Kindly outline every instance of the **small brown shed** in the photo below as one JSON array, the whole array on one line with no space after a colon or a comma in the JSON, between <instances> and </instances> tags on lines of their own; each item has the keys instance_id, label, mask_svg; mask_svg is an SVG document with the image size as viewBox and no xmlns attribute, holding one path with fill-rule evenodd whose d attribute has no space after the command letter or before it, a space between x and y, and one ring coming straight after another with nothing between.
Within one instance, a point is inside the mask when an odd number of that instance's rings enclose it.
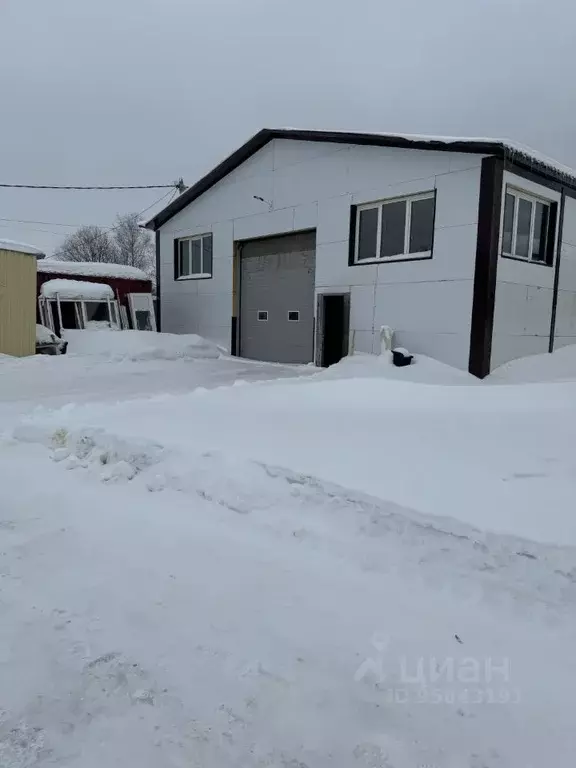
<instances>
[{"instance_id":1,"label":"small brown shed","mask_svg":"<svg viewBox=\"0 0 576 768\"><path fill-rule=\"evenodd\" d=\"M31 355L35 353L36 326L36 288L37 258L45 255L35 247L7 240L0 240L0 354L19 356Z\"/></svg>"}]
</instances>

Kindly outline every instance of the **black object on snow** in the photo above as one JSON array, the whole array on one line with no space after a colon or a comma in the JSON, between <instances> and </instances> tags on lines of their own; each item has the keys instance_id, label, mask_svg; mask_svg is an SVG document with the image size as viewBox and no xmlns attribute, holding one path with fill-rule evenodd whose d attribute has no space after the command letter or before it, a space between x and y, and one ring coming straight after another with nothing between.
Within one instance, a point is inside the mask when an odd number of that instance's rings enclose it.
<instances>
[{"instance_id":1,"label":"black object on snow","mask_svg":"<svg viewBox=\"0 0 576 768\"><path fill-rule=\"evenodd\" d=\"M412 361L414 356L406 353L399 350L392 350L393 360L393 364L398 367L402 367L410 365Z\"/></svg>"}]
</instances>

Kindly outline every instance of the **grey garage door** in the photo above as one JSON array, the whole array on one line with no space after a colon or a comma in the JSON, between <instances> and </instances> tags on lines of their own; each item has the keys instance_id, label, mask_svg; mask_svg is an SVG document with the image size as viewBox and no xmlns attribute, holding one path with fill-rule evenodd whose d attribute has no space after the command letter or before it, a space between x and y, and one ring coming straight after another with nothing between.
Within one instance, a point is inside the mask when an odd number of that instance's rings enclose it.
<instances>
[{"instance_id":1,"label":"grey garage door","mask_svg":"<svg viewBox=\"0 0 576 768\"><path fill-rule=\"evenodd\" d=\"M315 233L303 233L244 243L241 252L240 343L240 355L247 358L266 361L288 363L307 363L313 360L315 263Z\"/></svg>"}]
</instances>

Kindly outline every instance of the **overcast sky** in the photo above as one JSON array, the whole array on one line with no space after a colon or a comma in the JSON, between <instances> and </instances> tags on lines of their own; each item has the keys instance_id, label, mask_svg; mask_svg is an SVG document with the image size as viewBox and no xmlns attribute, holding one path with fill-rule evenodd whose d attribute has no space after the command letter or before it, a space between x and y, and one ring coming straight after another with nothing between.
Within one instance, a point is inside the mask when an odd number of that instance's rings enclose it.
<instances>
[{"instance_id":1,"label":"overcast sky","mask_svg":"<svg viewBox=\"0 0 576 768\"><path fill-rule=\"evenodd\" d=\"M571 0L227 0L0 0L0 182L44 184L164 184L182 176L188 186L261 127L306 127L514 138L576 168L576 8ZM74 192L0 190L0 237L26 241L51 252L71 228L55 224L112 224L115 214L141 210L159 198L162 191ZM51 224L18 224L5 219L34 220Z\"/></svg>"}]
</instances>

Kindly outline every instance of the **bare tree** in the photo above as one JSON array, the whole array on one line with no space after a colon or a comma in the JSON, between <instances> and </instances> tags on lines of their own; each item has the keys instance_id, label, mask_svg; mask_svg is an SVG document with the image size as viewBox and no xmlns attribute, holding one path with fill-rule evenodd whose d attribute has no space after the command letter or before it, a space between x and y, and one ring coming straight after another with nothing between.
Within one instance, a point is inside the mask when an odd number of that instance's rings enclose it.
<instances>
[{"instance_id":1,"label":"bare tree","mask_svg":"<svg viewBox=\"0 0 576 768\"><path fill-rule=\"evenodd\" d=\"M107 232L95 226L83 226L74 233L66 237L59 249L54 254L56 259L77 262L117 262L115 244L110 238Z\"/></svg>"},{"instance_id":2,"label":"bare tree","mask_svg":"<svg viewBox=\"0 0 576 768\"><path fill-rule=\"evenodd\" d=\"M139 216L135 213L117 216L113 234L113 239L116 251L116 262L139 268L149 273L153 271L154 261L154 248L151 233L139 226Z\"/></svg>"}]
</instances>

